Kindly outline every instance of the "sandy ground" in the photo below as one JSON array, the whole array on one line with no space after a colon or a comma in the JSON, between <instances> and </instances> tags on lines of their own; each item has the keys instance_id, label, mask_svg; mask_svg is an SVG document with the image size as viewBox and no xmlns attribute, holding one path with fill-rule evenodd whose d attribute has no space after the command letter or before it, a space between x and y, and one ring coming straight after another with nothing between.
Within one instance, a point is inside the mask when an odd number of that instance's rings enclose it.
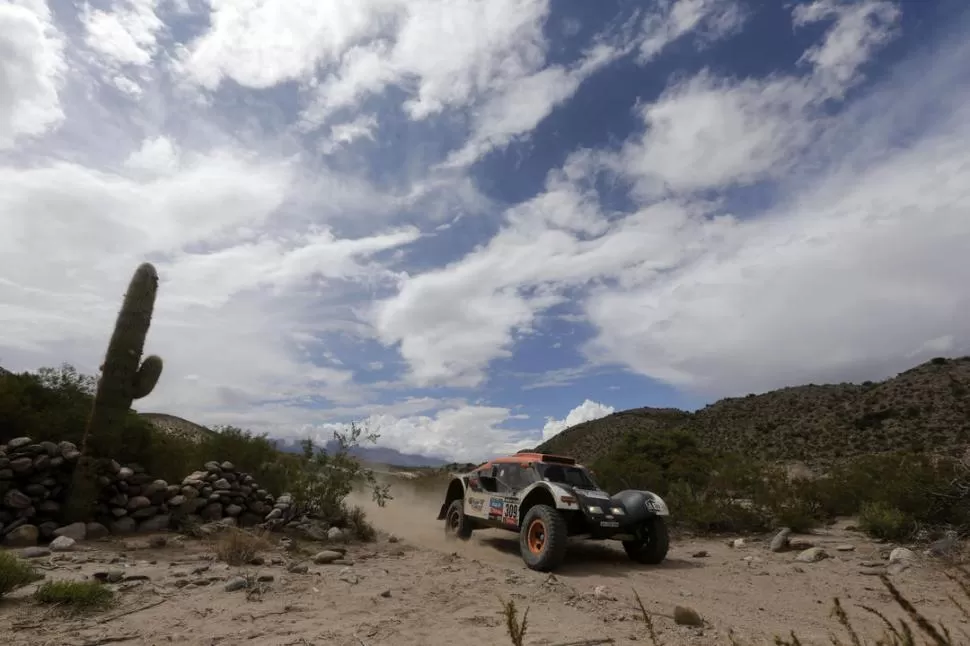
<instances>
[{"instance_id":1,"label":"sandy ground","mask_svg":"<svg viewBox=\"0 0 970 646\"><path fill-rule=\"evenodd\" d=\"M725 540L675 539L668 561L659 566L639 566L611 545L579 543L572 547L566 565L553 576L528 570L521 562L514 533L488 531L465 543L445 540L434 503L400 492L384 510L368 505L374 523L400 540L347 546L346 564L313 565L303 574L288 572L289 564L304 561L327 546L316 543L299 544L297 550L273 549L265 554L266 566L231 567L215 561L210 543L169 536L167 546L152 549L145 538L84 543L79 551L34 560L50 578L84 578L116 567L124 570L127 580L117 584L119 603L114 609L97 615L67 617L62 611L40 608L29 600L30 586L0 602L0 643L13 645L99 646L103 644L265 645L428 646L469 643L492 645L507 644L500 600L513 599L521 610L529 608L526 644L547 646L610 638L617 644L650 643L634 604L634 588L653 617L661 644L726 644L729 629L747 643L770 643L772 636L795 630L806 643L827 643L838 630L830 616L832 597L839 596L859 628L876 635L878 623L856 605L869 605L896 619L902 615L866 563L881 561L890 546L875 544L841 526L805 538L828 551L832 557L816 563L794 563L795 553L770 553L765 542L747 539L745 547L730 547ZM893 577L902 591L933 620L943 620L953 631L968 628L946 596L957 591L934 563L922 562ZM675 605L691 606L705 619L704 628L677 626L670 616ZM267 579L248 590L226 591L226 581L241 574ZM854 551L836 551L841 544L853 544Z\"/></svg>"}]
</instances>

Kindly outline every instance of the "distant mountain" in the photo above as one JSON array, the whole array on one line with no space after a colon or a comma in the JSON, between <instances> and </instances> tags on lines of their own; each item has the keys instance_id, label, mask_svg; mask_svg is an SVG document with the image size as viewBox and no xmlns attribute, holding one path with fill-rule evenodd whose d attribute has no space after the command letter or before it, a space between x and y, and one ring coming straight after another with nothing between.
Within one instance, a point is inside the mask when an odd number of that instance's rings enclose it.
<instances>
[{"instance_id":1,"label":"distant mountain","mask_svg":"<svg viewBox=\"0 0 970 646\"><path fill-rule=\"evenodd\" d=\"M955 359L937 358L883 381L858 384L805 385L780 389L762 394L723 399L693 413L672 409L643 408L624 411L568 428L536 448L541 451L569 455L587 463L613 450L626 434L678 429L693 433L703 445L716 450L732 451L777 462L800 462L823 465L854 456L898 450L961 454L970 446L970 356Z\"/></svg>"},{"instance_id":2,"label":"distant mountain","mask_svg":"<svg viewBox=\"0 0 970 646\"><path fill-rule=\"evenodd\" d=\"M412 454L405 454L393 449L379 447L359 447L351 451L352 455L364 461L402 467L440 467L448 462L442 459ZM173 415L158 413L140 413L141 417L151 422L158 430L171 435L198 441L206 435L216 432L206 427ZM299 441L275 440L278 450L290 453L302 453ZM329 452L335 451L338 446L336 441L330 440L324 448Z\"/></svg>"},{"instance_id":3,"label":"distant mountain","mask_svg":"<svg viewBox=\"0 0 970 646\"><path fill-rule=\"evenodd\" d=\"M420 455L403 453L391 448L381 447L358 447L351 450L351 454L363 461L401 467L439 467L447 464L447 460ZM282 451L293 453L302 453L302 448L298 441L285 442L278 440L277 447ZM330 453L338 449L338 445L336 441L331 440L323 448Z\"/></svg>"}]
</instances>

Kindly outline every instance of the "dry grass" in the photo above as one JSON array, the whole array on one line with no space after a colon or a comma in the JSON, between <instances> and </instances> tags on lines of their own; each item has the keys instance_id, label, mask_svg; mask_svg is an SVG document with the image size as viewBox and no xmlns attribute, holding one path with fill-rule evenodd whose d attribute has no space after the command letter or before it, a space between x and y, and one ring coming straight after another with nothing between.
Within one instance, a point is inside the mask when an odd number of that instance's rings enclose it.
<instances>
[{"instance_id":1,"label":"dry grass","mask_svg":"<svg viewBox=\"0 0 970 646\"><path fill-rule=\"evenodd\" d=\"M267 536L267 532L254 532L232 527L228 527L215 538L215 551L218 559L230 565L236 566L248 564L262 551L269 550L272 546Z\"/></svg>"},{"instance_id":2,"label":"dry grass","mask_svg":"<svg viewBox=\"0 0 970 646\"><path fill-rule=\"evenodd\" d=\"M114 591L98 581L50 581L41 585L35 592L33 596L37 602L62 608L68 611L78 611L103 610L111 606L114 601Z\"/></svg>"},{"instance_id":3,"label":"dry grass","mask_svg":"<svg viewBox=\"0 0 970 646\"><path fill-rule=\"evenodd\" d=\"M18 588L43 579L43 575L36 570L31 564L6 551L0 551L0 598Z\"/></svg>"},{"instance_id":4,"label":"dry grass","mask_svg":"<svg viewBox=\"0 0 970 646\"><path fill-rule=\"evenodd\" d=\"M507 601L503 601L502 603L506 632L513 646L523 646L526 633L528 626L528 616L529 608L526 608L520 621L518 614L518 610L513 599Z\"/></svg>"}]
</instances>

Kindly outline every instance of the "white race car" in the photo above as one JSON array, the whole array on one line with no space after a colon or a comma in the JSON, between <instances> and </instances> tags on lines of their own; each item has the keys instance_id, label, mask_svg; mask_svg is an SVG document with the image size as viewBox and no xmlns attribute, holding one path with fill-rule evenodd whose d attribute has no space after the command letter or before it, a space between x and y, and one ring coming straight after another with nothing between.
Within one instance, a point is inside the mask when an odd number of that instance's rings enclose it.
<instances>
[{"instance_id":1,"label":"white race car","mask_svg":"<svg viewBox=\"0 0 970 646\"><path fill-rule=\"evenodd\" d=\"M467 540L475 529L500 528L518 533L522 558L531 570L552 571L564 560L569 537L597 540L620 540L630 558L641 563L658 564L666 558L670 541L665 519L670 514L667 505L659 496L649 491L626 490L610 495L599 488L590 472L572 458L531 452L520 452L515 455L493 459L467 473L453 474L437 519L444 520L447 535Z\"/></svg>"}]
</instances>

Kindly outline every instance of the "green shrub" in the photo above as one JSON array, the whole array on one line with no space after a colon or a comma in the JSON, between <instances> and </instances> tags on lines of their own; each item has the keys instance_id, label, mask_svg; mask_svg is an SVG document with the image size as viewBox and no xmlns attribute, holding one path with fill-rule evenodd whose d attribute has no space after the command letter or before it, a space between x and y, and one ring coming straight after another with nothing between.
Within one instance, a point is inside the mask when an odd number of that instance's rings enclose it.
<instances>
[{"instance_id":1,"label":"green shrub","mask_svg":"<svg viewBox=\"0 0 970 646\"><path fill-rule=\"evenodd\" d=\"M903 540L908 538L913 534L914 524L902 511L883 502L867 502L862 504L859 514L859 520L860 528L868 534L877 538L889 540Z\"/></svg>"},{"instance_id":2,"label":"green shrub","mask_svg":"<svg viewBox=\"0 0 970 646\"><path fill-rule=\"evenodd\" d=\"M908 537L916 527L970 529L970 469L956 458L904 451L861 456L839 463L820 477L812 479L791 479L782 467L740 455L713 453L702 448L683 431L662 431L628 436L617 450L596 460L592 466L601 485L612 491L629 488L648 489L668 498L673 523L700 532L758 532L784 526L803 533L834 517L861 514L860 526L874 536L897 540Z\"/></svg>"},{"instance_id":3,"label":"green shrub","mask_svg":"<svg viewBox=\"0 0 970 646\"><path fill-rule=\"evenodd\" d=\"M41 585L34 594L34 599L40 603L56 605L73 610L100 610L109 607L115 599L113 591L98 581L50 581Z\"/></svg>"},{"instance_id":4,"label":"green shrub","mask_svg":"<svg viewBox=\"0 0 970 646\"><path fill-rule=\"evenodd\" d=\"M337 527L350 528L357 533L371 531L351 526L355 519L364 524L363 511L349 511L344 500L355 488L362 487L369 489L374 500L382 507L390 498L389 485L379 484L372 470L365 467L352 453L352 449L359 445L363 432L358 425L352 424L349 433L333 432L338 447L331 453L314 447L310 439L303 442L302 464L292 475L290 487L297 513L323 519ZM378 434L368 434L363 438L372 442L378 438Z\"/></svg>"},{"instance_id":5,"label":"green shrub","mask_svg":"<svg viewBox=\"0 0 970 646\"><path fill-rule=\"evenodd\" d=\"M6 551L0 551L0 598L12 591L45 578L31 564Z\"/></svg>"}]
</instances>

